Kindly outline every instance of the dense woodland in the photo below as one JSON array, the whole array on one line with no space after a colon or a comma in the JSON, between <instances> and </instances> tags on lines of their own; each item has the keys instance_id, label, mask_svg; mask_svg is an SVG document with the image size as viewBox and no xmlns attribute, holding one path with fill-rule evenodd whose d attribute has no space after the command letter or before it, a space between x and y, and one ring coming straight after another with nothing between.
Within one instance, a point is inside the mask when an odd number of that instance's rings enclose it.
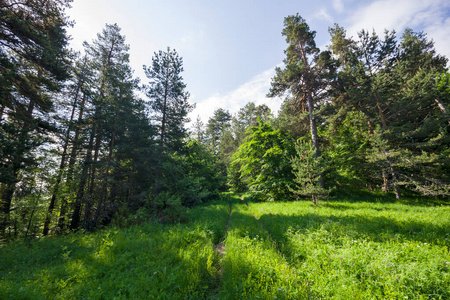
<instances>
[{"instance_id":1,"label":"dense woodland","mask_svg":"<svg viewBox=\"0 0 450 300\"><path fill-rule=\"evenodd\" d=\"M5 0L0 3L0 233L2 241L82 230L91 231L111 224L124 225L151 220L166 223L182 222L185 209L216 198L221 191L248 192L261 201L311 200L315 203L338 193L363 191L391 193L398 199L405 195L421 195L447 198L450 194L450 75L447 68L448 59L438 54L426 34L408 29L401 33L387 31L382 34L363 30L355 37L347 36L345 29L337 25L329 29L330 41L327 49L319 49L315 42L315 33L299 14L285 17L282 33L287 43L283 68L277 68L267 97L285 97L280 111L276 114L263 105L256 106L251 100L234 115L224 109L217 109L205 125L199 117L188 131L188 115L193 109L183 77L183 59L176 50L169 48L155 52L144 69L147 78L134 78L129 63L129 48L118 24L107 24L94 41L84 43L84 53L76 53L69 49L66 29L72 22L65 12L71 0Z\"/></svg>"}]
</instances>

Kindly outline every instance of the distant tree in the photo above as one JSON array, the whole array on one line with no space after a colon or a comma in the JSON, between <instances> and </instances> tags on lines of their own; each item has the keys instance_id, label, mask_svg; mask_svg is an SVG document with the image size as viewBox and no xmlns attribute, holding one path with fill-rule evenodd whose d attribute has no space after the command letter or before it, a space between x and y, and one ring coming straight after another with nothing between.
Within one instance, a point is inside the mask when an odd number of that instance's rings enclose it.
<instances>
[{"instance_id":1,"label":"distant tree","mask_svg":"<svg viewBox=\"0 0 450 300\"><path fill-rule=\"evenodd\" d=\"M165 51L160 51L154 54L152 61L152 66L143 66L146 76L150 81L146 89L146 94L150 101L150 105L155 114L154 118L157 123L160 147L166 147L173 150L178 150L182 147L183 141L187 132L184 125L188 122L188 114L194 107L188 102L189 94L186 90L186 86L181 75L183 71L183 61L176 51L169 48Z\"/></svg>"},{"instance_id":2,"label":"distant tree","mask_svg":"<svg viewBox=\"0 0 450 300\"><path fill-rule=\"evenodd\" d=\"M232 118L231 114L227 111L221 108L214 110L213 116L209 118L206 127L206 134L209 146L212 152L217 154L219 151L219 146L221 142L221 139L224 133L231 125L230 123Z\"/></svg>"},{"instance_id":3,"label":"distant tree","mask_svg":"<svg viewBox=\"0 0 450 300\"><path fill-rule=\"evenodd\" d=\"M193 136L199 143L203 144L205 141L205 126L199 115L198 115L196 120L194 124L193 125L192 132Z\"/></svg>"},{"instance_id":4,"label":"distant tree","mask_svg":"<svg viewBox=\"0 0 450 300\"><path fill-rule=\"evenodd\" d=\"M269 108L264 104L256 106L256 104L252 102L248 102L244 107L240 109L232 119L232 126L231 130L236 140L237 146L243 143L245 136L246 131L253 126L258 126L258 120L263 123L268 122L272 119L273 116Z\"/></svg>"}]
</instances>

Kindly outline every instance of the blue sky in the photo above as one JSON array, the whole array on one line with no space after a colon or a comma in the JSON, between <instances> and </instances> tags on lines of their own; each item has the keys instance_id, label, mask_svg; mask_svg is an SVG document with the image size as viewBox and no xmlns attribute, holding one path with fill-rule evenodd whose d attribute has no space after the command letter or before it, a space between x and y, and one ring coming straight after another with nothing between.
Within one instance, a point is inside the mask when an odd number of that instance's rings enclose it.
<instances>
[{"instance_id":1,"label":"blue sky","mask_svg":"<svg viewBox=\"0 0 450 300\"><path fill-rule=\"evenodd\" d=\"M205 0L75 0L67 14L77 23L68 31L72 38L71 44L74 49L81 50L82 41L91 42L107 23L118 23L130 47L131 66L135 69L135 75L145 83L146 79L141 65L150 65L154 51L164 50L168 47L175 48L183 58L185 71L183 75L188 90L191 94L191 100L197 107L191 115L191 120L200 115L205 122L217 108L224 108L234 113L250 101L260 104L266 103L276 114L282 99L268 99L264 96L268 91L275 66L280 64L284 57L285 41L281 34L284 17L298 13L305 18L312 30L317 30L316 43L323 48L329 43L328 27L336 23L344 27L350 36L354 36L362 29L374 30L381 35L385 28L401 33L405 27L410 27L417 31L424 30L435 42L435 46L438 52L450 58L450 0L318 0L314 1L294 0L229 0L225 1Z\"/></svg>"}]
</instances>

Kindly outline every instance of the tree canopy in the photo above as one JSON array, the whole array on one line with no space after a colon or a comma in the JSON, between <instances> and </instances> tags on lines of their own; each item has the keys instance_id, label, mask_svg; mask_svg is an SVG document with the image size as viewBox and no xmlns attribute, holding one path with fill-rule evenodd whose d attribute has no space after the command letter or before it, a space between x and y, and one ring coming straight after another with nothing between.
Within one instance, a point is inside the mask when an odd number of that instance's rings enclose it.
<instances>
[{"instance_id":1,"label":"tree canopy","mask_svg":"<svg viewBox=\"0 0 450 300\"><path fill-rule=\"evenodd\" d=\"M130 63L130 48L118 24L107 24L92 42L84 42L84 53L75 53L68 48L67 27L72 24L65 13L71 2L67 0L23 1L4 0L0 5L0 240L62 233L79 230L94 230L112 224L121 226L149 220L169 223L182 222L190 207L218 197L222 191L247 192L262 201L311 200L315 203L335 193L369 191L391 194L399 198L405 195L421 195L446 198L450 195L450 77L447 66L448 59L436 52L433 42L422 32L415 32L408 28L400 34L388 30L382 34L361 30L356 37L348 37L345 29L337 24L329 28L330 43L322 50L316 44L316 33L299 14L286 17L281 34L286 40L285 58L272 79L268 97L285 97L278 114L256 99L240 99L247 105L231 108L217 108L207 121L199 116L192 129L188 129L189 115L194 108L183 75L183 57L173 48L155 51L148 65L143 66L147 81L143 84L134 75Z\"/></svg>"}]
</instances>

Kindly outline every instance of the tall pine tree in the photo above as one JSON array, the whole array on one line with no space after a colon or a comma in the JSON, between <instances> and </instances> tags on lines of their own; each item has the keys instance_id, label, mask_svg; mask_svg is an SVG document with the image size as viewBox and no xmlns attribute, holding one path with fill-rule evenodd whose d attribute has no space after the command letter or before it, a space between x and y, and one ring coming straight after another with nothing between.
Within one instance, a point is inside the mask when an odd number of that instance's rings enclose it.
<instances>
[{"instance_id":1,"label":"tall pine tree","mask_svg":"<svg viewBox=\"0 0 450 300\"><path fill-rule=\"evenodd\" d=\"M146 94L150 101L150 105L153 111L158 130L159 136L158 142L159 142L161 149L179 150L183 144L183 140L186 136L187 131L184 125L188 122L188 114L194 107L188 102L189 94L186 90L186 86L181 75L183 71L183 61L176 50L172 50L168 47L167 51L160 51L154 54L152 61L152 65L143 67L146 75L149 80L149 83L146 88Z\"/></svg>"},{"instance_id":2,"label":"tall pine tree","mask_svg":"<svg viewBox=\"0 0 450 300\"><path fill-rule=\"evenodd\" d=\"M0 94L0 129L2 140L0 151L0 234L4 235L9 222L9 218L14 192L19 181L20 173L35 164L35 156L33 152L46 141L49 131L54 131L51 113L54 105L54 97L61 89L63 83L68 77L69 64L67 47L68 39L65 29L69 24L64 12L71 1L46 0L42 1L13 1L5 0L0 3L0 71L2 92Z\"/></svg>"}]
</instances>

